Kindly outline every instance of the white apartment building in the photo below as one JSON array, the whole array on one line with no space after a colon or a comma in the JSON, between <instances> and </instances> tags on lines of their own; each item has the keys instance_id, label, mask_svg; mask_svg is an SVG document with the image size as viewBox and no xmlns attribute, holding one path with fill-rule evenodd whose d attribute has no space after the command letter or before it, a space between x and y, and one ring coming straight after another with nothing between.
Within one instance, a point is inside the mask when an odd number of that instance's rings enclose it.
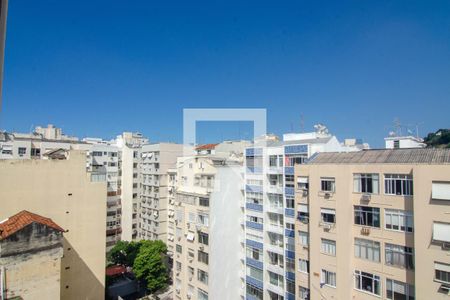
<instances>
[{"instance_id":1,"label":"white apartment building","mask_svg":"<svg viewBox=\"0 0 450 300\"><path fill-rule=\"evenodd\" d=\"M243 141L241 142L224 142L220 144L210 144L197 147L197 155L179 158L177 165L177 183L174 213L174 230L173 245L175 249L173 255L173 269L174 299L239 299L243 297L244 283L242 279L244 270L244 239L243 180L242 176L243 150L251 143ZM172 245L172 236L168 241Z\"/></svg>"},{"instance_id":2,"label":"white apartment building","mask_svg":"<svg viewBox=\"0 0 450 300\"><path fill-rule=\"evenodd\" d=\"M294 165L304 163L319 152L342 151L357 151L368 146L355 143L340 144L336 137L331 135L323 125L316 125L316 132L298 134L294 133L284 134L283 141L265 140L256 141L254 146L246 149L245 158L245 255L246 271L244 275L245 285L245 299L296 299L295 248L294 236L295 228L295 192Z\"/></svg>"},{"instance_id":3,"label":"white apartment building","mask_svg":"<svg viewBox=\"0 0 450 300\"><path fill-rule=\"evenodd\" d=\"M140 154L139 171L140 180L139 211L139 239L161 240L167 244L168 236L169 204L169 197L173 197L174 176L173 172L169 175L169 169L176 167L177 158L183 156L183 145L170 143L160 143L156 144L150 144L142 146Z\"/></svg>"}]
</instances>

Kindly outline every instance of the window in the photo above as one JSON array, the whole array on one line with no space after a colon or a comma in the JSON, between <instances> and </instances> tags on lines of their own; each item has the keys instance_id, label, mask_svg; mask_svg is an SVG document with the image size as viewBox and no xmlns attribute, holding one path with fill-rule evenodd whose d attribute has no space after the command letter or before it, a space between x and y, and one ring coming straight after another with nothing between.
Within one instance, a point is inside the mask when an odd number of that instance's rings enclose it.
<instances>
[{"instance_id":1,"label":"window","mask_svg":"<svg viewBox=\"0 0 450 300\"><path fill-rule=\"evenodd\" d=\"M439 200L450 200L450 182L439 182L433 181L432 184L432 199Z\"/></svg>"},{"instance_id":2,"label":"window","mask_svg":"<svg viewBox=\"0 0 450 300\"><path fill-rule=\"evenodd\" d=\"M285 186L288 187L294 188L295 186L295 176L293 175L285 175Z\"/></svg>"},{"instance_id":3,"label":"window","mask_svg":"<svg viewBox=\"0 0 450 300\"><path fill-rule=\"evenodd\" d=\"M309 294L310 294L309 289L301 286L299 286L299 298L302 300L308 300L310 299Z\"/></svg>"},{"instance_id":4,"label":"window","mask_svg":"<svg viewBox=\"0 0 450 300\"><path fill-rule=\"evenodd\" d=\"M277 265L282 268L283 268L283 255L276 253L268 251L269 259L269 263L272 265Z\"/></svg>"},{"instance_id":5,"label":"window","mask_svg":"<svg viewBox=\"0 0 450 300\"><path fill-rule=\"evenodd\" d=\"M336 218L335 214L336 214L334 209L322 208L321 209L321 221L325 223L336 223Z\"/></svg>"},{"instance_id":6,"label":"window","mask_svg":"<svg viewBox=\"0 0 450 300\"><path fill-rule=\"evenodd\" d=\"M439 242L450 243L450 223L437 222L433 222L433 242Z\"/></svg>"},{"instance_id":7,"label":"window","mask_svg":"<svg viewBox=\"0 0 450 300\"><path fill-rule=\"evenodd\" d=\"M197 277L198 281L199 281L205 284L208 284L208 273L200 269L198 269L197 275L198 275Z\"/></svg>"},{"instance_id":8,"label":"window","mask_svg":"<svg viewBox=\"0 0 450 300\"><path fill-rule=\"evenodd\" d=\"M303 155L299 156L286 156L285 159L285 166L288 167L292 167L296 164L303 164L307 158L306 155Z\"/></svg>"},{"instance_id":9,"label":"window","mask_svg":"<svg viewBox=\"0 0 450 300\"><path fill-rule=\"evenodd\" d=\"M380 243L375 241L365 239L355 238L355 257L372 261L376 262L380 262Z\"/></svg>"},{"instance_id":10,"label":"window","mask_svg":"<svg viewBox=\"0 0 450 300\"><path fill-rule=\"evenodd\" d=\"M435 280L446 284L450 284L450 265L438 262L435 262Z\"/></svg>"},{"instance_id":11,"label":"window","mask_svg":"<svg viewBox=\"0 0 450 300\"><path fill-rule=\"evenodd\" d=\"M414 224L412 212L400 210L397 210L385 209L385 228L389 230L392 230L406 232L413 232L413 224Z\"/></svg>"},{"instance_id":12,"label":"window","mask_svg":"<svg viewBox=\"0 0 450 300\"><path fill-rule=\"evenodd\" d=\"M334 256L336 256L336 242L332 240L325 239L321 239L321 251L322 253Z\"/></svg>"},{"instance_id":13,"label":"window","mask_svg":"<svg viewBox=\"0 0 450 300\"><path fill-rule=\"evenodd\" d=\"M272 167L277 167L277 155L270 155L269 158L269 166Z\"/></svg>"},{"instance_id":14,"label":"window","mask_svg":"<svg viewBox=\"0 0 450 300\"><path fill-rule=\"evenodd\" d=\"M308 260L300 259L299 260L299 271L303 273L309 273L309 262Z\"/></svg>"},{"instance_id":15,"label":"window","mask_svg":"<svg viewBox=\"0 0 450 300\"><path fill-rule=\"evenodd\" d=\"M415 290L413 285L411 285L398 281L386 278L386 297L387 299L396 300L414 300L415 298Z\"/></svg>"},{"instance_id":16,"label":"window","mask_svg":"<svg viewBox=\"0 0 450 300\"><path fill-rule=\"evenodd\" d=\"M300 245L305 246L303 247L308 247L309 245L309 237L308 232L301 231L297 232L299 233L299 241Z\"/></svg>"},{"instance_id":17,"label":"window","mask_svg":"<svg viewBox=\"0 0 450 300\"><path fill-rule=\"evenodd\" d=\"M262 224L263 223L263 219L259 217L247 215L247 221L251 222L258 223Z\"/></svg>"},{"instance_id":18,"label":"window","mask_svg":"<svg viewBox=\"0 0 450 300\"><path fill-rule=\"evenodd\" d=\"M297 216L300 222L304 223L308 223L309 221L309 208L307 204L299 204L298 207L298 216Z\"/></svg>"},{"instance_id":19,"label":"window","mask_svg":"<svg viewBox=\"0 0 450 300\"><path fill-rule=\"evenodd\" d=\"M179 272L181 271L182 266L181 262L177 261L176 262L176 271Z\"/></svg>"},{"instance_id":20,"label":"window","mask_svg":"<svg viewBox=\"0 0 450 300\"><path fill-rule=\"evenodd\" d=\"M291 294L295 295L295 282L287 279L286 282L286 291Z\"/></svg>"},{"instance_id":21,"label":"window","mask_svg":"<svg viewBox=\"0 0 450 300\"><path fill-rule=\"evenodd\" d=\"M287 272L291 272L294 273L296 269L295 266L295 259L293 259L286 257L286 270Z\"/></svg>"},{"instance_id":22,"label":"window","mask_svg":"<svg viewBox=\"0 0 450 300\"><path fill-rule=\"evenodd\" d=\"M261 270L248 265L247 266L247 275L253 278L258 280L263 281L263 271Z\"/></svg>"},{"instance_id":23,"label":"window","mask_svg":"<svg viewBox=\"0 0 450 300\"><path fill-rule=\"evenodd\" d=\"M286 208L294 209L295 207L295 202L294 198L286 198Z\"/></svg>"},{"instance_id":24,"label":"window","mask_svg":"<svg viewBox=\"0 0 450 300\"><path fill-rule=\"evenodd\" d=\"M209 207L209 198L201 197L199 199L199 204L200 206Z\"/></svg>"},{"instance_id":25,"label":"window","mask_svg":"<svg viewBox=\"0 0 450 300\"><path fill-rule=\"evenodd\" d=\"M321 178L321 191L328 192L335 192L335 178Z\"/></svg>"},{"instance_id":26,"label":"window","mask_svg":"<svg viewBox=\"0 0 450 300\"><path fill-rule=\"evenodd\" d=\"M385 194L390 195L399 195L408 196L413 195L413 179L411 175L403 174L385 174Z\"/></svg>"},{"instance_id":27,"label":"window","mask_svg":"<svg viewBox=\"0 0 450 300\"><path fill-rule=\"evenodd\" d=\"M176 247L176 252L180 253L181 255L182 251L182 246L177 244Z\"/></svg>"},{"instance_id":28,"label":"window","mask_svg":"<svg viewBox=\"0 0 450 300\"><path fill-rule=\"evenodd\" d=\"M209 225L209 215L203 213L199 213L198 216L198 223L202 225L207 226Z\"/></svg>"},{"instance_id":29,"label":"window","mask_svg":"<svg viewBox=\"0 0 450 300\"><path fill-rule=\"evenodd\" d=\"M101 156L104 154L100 151L93 151L92 154L92 156Z\"/></svg>"},{"instance_id":30,"label":"window","mask_svg":"<svg viewBox=\"0 0 450 300\"><path fill-rule=\"evenodd\" d=\"M336 287L336 274L335 272L331 272L323 269L321 271L321 282L323 285L327 285L332 287Z\"/></svg>"},{"instance_id":31,"label":"window","mask_svg":"<svg viewBox=\"0 0 450 300\"><path fill-rule=\"evenodd\" d=\"M355 287L358 291L359 290L380 296L381 294L380 281L380 277L376 275L356 270L355 271Z\"/></svg>"},{"instance_id":32,"label":"window","mask_svg":"<svg viewBox=\"0 0 450 300\"><path fill-rule=\"evenodd\" d=\"M208 300L208 293L199 288L198 289L198 300Z\"/></svg>"},{"instance_id":33,"label":"window","mask_svg":"<svg viewBox=\"0 0 450 300\"><path fill-rule=\"evenodd\" d=\"M399 140L395 140L394 139L393 144L394 149L399 149L400 147L400 141Z\"/></svg>"},{"instance_id":34,"label":"window","mask_svg":"<svg viewBox=\"0 0 450 300\"><path fill-rule=\"evenodd\" d=\"M248 246L246 248L246 256L250 258L258 261L262 261L263 256L262 255L262 251L259 249Z\"/></svg>"},{"instance_id":35,"label":"window","mask_svg":"<svg viewBox=\"0 0 450 300\"><path fill-rule=\"evenodd\" d=\"M40 148L31 148L31 156L40 156Z\"/></svg>"},{"instance_id":36,"label":"window","mask_svg":"<svg viewBox=\"0 0 450 300\"><path fill-rule=\"evenodd\" d=\"M379 188L379 175L377 174L354 174L354 192L361 193L378 194Z\"/></svg>"},{"instance_id":37,"label":"window","mask_svg":"<svg viewBox=\"0 0 450 300\"><path fill-rule=\"evenodd\" d=\"M18 154L21 155L21 156L26 154L26 148L24 147L19 147L18 150Z\"/></svg>"},{"instance_id":38,"label":"window","mask_svg":"<svg viewBox=\"0 0 450 300\"><path fill-rule=\"evenodd\" d=\"M361 206L355 206L354 209L354 220L355 224L360 225L374 227L380 227L380 208Z\"/></svg>"},{"instance_id":39,"label":"window","mask_svg":"<svg viewBox=\"0 0 450 300\"><path fill-rule=\"evenodd\" d=\"M208 265L209 261L209 257L208 253L204 252L200 250L198 252L198 261L203 263L207 265Z\"/></svg>"},{"instance_id":40,"label":"window","mask_svg":"<svg viewBox=\"0 0 450 300\"><path fill-rule=\"evenodd\" d=\"M198 232L198 239L199 243L206 245L208 245L209 241L209 237L207 233L202 232Z\"/></svg>"},{"instance_id":41,"label":"window","mask_svg":"<svg viewBox=\"0 0 450 300\"><path fill-rule=\"evenodd\" d=\"M305 177L299 176L297 178L297 189L302 190L307 190L309 189L308 178L309 177Z\"/></svg>"},{"instance_id":42,"label":"window","mask_svg":"<svg viewBox=\"0 0 450 300\"><path fill-rule=\"evenodd\" d=\"M295 230L295 225L292 223L290 223L286 222L286 229L293 230Z\"/></svg>"},{"instance_id":43,"label":"window","mask_svg":"<svg viewBox=\"0 0 450 300\"><path fill-rule=\"evenodd\" d=\"M283 276L272 272L268 271L269 277L269 282L273 285L278 286L283 288L284 287L284 283Z\"/></svg>"},{"instance_id":44,"label":"window","mask_svg":"<svg viewBox=\"0 0 450 300\"><path fill-rule=\"evenodd\" d=\"M389 265L409 269L414 269L414 261L413 248L399 245L390 244L386 243L385 246L385 259L386 265Z\"/></svg>"},{"instance_id":45,"label":"window","mask_svg":"<svg viewBox=\"0 0 450 300\"><path fill-rule=\"evenodd\" d=\"M246 287L246 293L254 298L258 299L259 300L263 300L263 292L262 290L251 285L247 284Z\"/></svg>"}]
</instances>

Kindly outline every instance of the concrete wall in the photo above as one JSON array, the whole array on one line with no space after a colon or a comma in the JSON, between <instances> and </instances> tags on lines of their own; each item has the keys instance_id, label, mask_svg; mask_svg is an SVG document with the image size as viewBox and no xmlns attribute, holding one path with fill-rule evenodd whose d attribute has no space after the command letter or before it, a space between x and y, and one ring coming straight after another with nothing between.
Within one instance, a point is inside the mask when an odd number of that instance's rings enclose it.
<instances>
[{"instance_id":1,"label":"concrete wall","mask_svg":"<svg viewBox=\"0 0 450 300\"><path fill-rule=\"evenodd\" d=\"M61 299L104 299L105 258L106 184L102 182L91 182L86 171L86 157L84 153L72 151L68 160L12 160L0 161L0 198L3 206L0 212L0 219L4 219L22 210L27 210L50 218L65 230L63 243L64 249L61 271Z\"/></svg>"}]
</instances>

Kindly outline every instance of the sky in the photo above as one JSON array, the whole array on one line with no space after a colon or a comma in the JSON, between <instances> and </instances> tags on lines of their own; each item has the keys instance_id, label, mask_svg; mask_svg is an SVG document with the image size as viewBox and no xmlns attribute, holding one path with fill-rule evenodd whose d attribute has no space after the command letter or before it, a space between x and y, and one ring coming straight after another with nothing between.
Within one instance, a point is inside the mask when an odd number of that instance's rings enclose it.
<instances>
[{"instance_id":1,"label":"sky","mask_svg":"<svg viewBox=\"0 0 450 300\"><path fill-rule=\"evenodd\" d=\"M0 128L28 133L33 126L53 123L69 135L111 138L124 131L139 131L154 141L182 142L183 108L267 108L267 132L274 133L312 131L314 124L323 123L340 139L357 136L375 147L381 147L396 118L407 127L419 124L419 135L450 126L450 1L444 1L220 1L158 1L138 0L130 1L100 0L78 1L23 0L9 2L2 106L0 114ZM225 124L209 122L198 127L198 141L202 143L251 136L252 124Z\"/></svg>"}]
</instances>

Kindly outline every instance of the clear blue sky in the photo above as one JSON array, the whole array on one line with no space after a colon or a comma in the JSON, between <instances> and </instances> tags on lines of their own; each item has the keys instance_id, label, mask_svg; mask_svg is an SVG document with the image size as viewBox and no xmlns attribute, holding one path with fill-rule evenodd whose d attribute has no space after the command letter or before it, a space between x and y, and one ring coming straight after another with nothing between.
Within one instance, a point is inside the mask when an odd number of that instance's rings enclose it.
<instances>
[{"instance_id":1,"label":"clear blue sky","mask_svg":"<svg viewBox=\"0 0 450 300\"><path fill-rule=\"evenodd\" d=\"M51 123L62 127L66 133L81 136L112 137L124 130L140 131L154 141L182 141L182 108L268 108L268 131L280 134L300 127L300 115L304 116L305 129L312 129L313 123L324 122L338 138L360 137L378 147L396 116L405 124L422 122L421 135L450 125L450 1L290 1L256 2L242 1L98 1L51 1L11 0L9 7L3 102L0 127L8 130L29 131L30 126ZM216 126L203 126L202 141L237 137L238 125L222 131Z\"/></svg>"}]
</instances>

